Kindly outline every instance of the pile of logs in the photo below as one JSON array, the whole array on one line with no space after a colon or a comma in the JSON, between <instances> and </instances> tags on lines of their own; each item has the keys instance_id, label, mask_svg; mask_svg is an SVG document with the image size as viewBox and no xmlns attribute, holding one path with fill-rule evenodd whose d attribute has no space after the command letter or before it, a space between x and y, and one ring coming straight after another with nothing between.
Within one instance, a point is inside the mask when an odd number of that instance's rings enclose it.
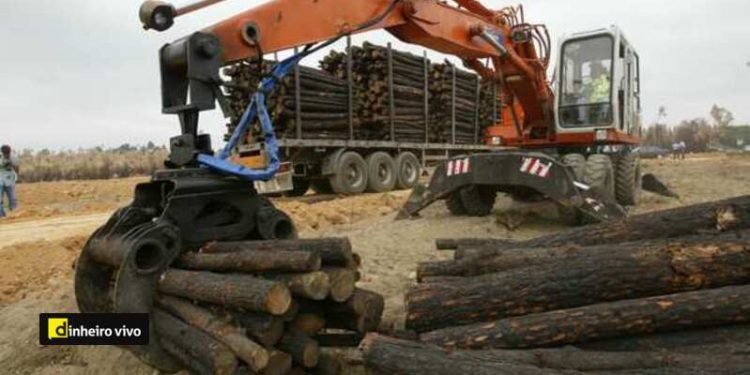
<instances>
[{"instance_id":1,"label":"pile of logs","mask_svg":"<svg viewBox=\"0 0 750 375\"><path fill-rule=\"evenodd\" d=\"M621 222L595 225L521 242L475 239L438 241L438 248L455 250L454 260L421 263L417 273L419 284L406 295L406 328L417 333L417 340L406 341L380 336L369 336L364 344L366 364L376 372L407 374L576 374L580 373L653 374L723 374L750 373L750 195L731 199L640 215Z\"/></svg>"},{"instance_id":2,"label":"pile of logs","mask_svg":"<svg viewBox=\"0 0 750 375\"><path fill-rule=\"evenodd\" d=\"M195 374L272 374L303 373L336 374L341 373L341 365L334 358L322 355L318 338L337 333L363 334L376 329L380 323L385 300L378 294L357 288L359 256L352 252L348 239L330 238L306 240L235 242L222 242L207 244L197 252L184 253L160 279L153 318L157 338L164 349Z\"/></svg>"},{"instance_id":3,"label":"pile of logs","mask_svg":"<svg viewBox=\"0 0 750 375\"><path fill-rule=\"evenodd\" d=\"M349 137L349 109L347 81L335 77L324 71L300 65L295 72L286 76L267 98L266 103L278 136L282 138L297 136L297 121L301 120L300 135L307 139L345 139ZM249 102L251 95L256 91L259 81L258 77L261 71L256 61L242 61L226 67L222 72L231 79L226 92L232 111L228 126L229 135L233 131ZM267 75L274 63L269 61L264 64L262 71ZM299 86L298 88L295 77L298 73ZM352 125L359 127L356 118Z\"/></svg>"},{"instance_id":4,"label":"pile of logs","mask_svg":"<svg viewBox=\"0 0 750 375\"><path fill-rule=\"evenodd\" d=\"M499 89L491 83L482 83L478 75L456 68L448 63L434 64L423 57L367 43L360 47L355 45L347 52L331 51L320 63L321 69L300 66L293 74L287 75L267 99L267 104L279 137L288 138L300 136L305 139L347 139L352 135L359 140L393 140L401 142L457 143L466 144L480 143L485 128L497 122ZM256 60L238 62L224 68L223 74L230 79L226 86L226 95L232 111L228 126L230 133L234 129L257 87L260 74L268 74L274 62L266 61L260 70ZM351 77L349 75L348 58L351 58ZM352 119L350 130L349 108L351 104ZM348 86L351 78L351 98ZM302 125L297 129L298 120Z\"/></svg>"}]
</instances>

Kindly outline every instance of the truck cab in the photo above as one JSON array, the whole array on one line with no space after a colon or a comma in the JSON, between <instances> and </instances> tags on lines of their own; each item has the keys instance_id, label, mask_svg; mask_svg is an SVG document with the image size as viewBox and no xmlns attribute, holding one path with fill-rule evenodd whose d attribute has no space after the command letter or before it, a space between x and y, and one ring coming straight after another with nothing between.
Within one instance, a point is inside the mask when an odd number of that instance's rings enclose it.
<instances>
[{"instance_id":1,"label":"truck cab","mask_svg":"<svg viewBox=\"0 0 750 375\"><path fill-rule=\"evenodd\" d=\"M560 42L560 52L555 74L557 78L556 87L556 134L595 133L597 142L638 136L641 128L640 67L638 54L618 27L613 26L608 29L603 29L564 36Z\"/></svg>"}]
</instances>

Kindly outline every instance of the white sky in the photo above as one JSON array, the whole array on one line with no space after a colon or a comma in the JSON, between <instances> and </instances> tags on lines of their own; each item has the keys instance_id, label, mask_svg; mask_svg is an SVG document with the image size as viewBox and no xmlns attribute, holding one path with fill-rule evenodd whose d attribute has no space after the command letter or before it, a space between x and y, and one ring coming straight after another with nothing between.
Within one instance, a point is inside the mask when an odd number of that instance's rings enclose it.
<instances>
[{"instance_id":1,"label":"white sky","mask_svg":"<svg viewBox=\"0 0 750 375\"><path fill-rule=\"evenodd\" d=\"M231 0L210 9L179 18L175 27L164 33L143 32L136 14L141 1L131 0L104 1L86 0L1 0L0 9L0 88L0 143L9 143L19 148L71 148L153 141L161 145L178 132L177 118L161 115L157 52L160 46L264 1L256 0ZM708 117L709 108L715 103L733 110L738 123L750 123L750 25L746 18L750 10L750 0L621 0L616 2L589 0L525 0L528 22L548 24L555 46L560 35L605 27L615 23L622 28L641 55L645 123L653 123L659 105L666 105L669 123L696 117ZM202 129L213 134L216 147L225 123L218 114L204 115ZM379 44L395 40L383 31L356 37L355 44L366 39ZM497 8L512 4L504 1L483 0L488 7ZM422 48L394 43L397 47L421 53ZM314 64L318 57L311 57L306 64ZM444 57L432 54L433 59ZM186 0L175 0L178 5Z\"/></svg>"}]
</instances>

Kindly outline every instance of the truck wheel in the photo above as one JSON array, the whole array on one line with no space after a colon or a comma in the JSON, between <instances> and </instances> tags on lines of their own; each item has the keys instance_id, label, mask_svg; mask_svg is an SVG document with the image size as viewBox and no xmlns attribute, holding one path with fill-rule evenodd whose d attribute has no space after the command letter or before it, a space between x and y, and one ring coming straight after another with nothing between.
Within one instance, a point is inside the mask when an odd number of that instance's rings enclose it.
<instances>
[{"instance_id":1,"label":"truck wheel","mask_svg":"<svg viewBox=\"0 0 750 375\"><path fill-rule=\"evenodd\" d=\"M421 175L421 166L417 157L412 152L402 152L396 157L397 178L396 185L398 189L412 189L417 183Z\"/></svg>"},{"instance_id":2,"label":"truck wheel","mask_svg":"<svg viewBox=\"0 0 750 375\"><path fill-rule=\"evenodd\" d=\"M311 187L315 193L320 194L332 194L333 192L329 179L316 179L309 182Z\"/></svg>"},{"instance_id":3,"label":"truck wheel","mask_svg":"<svg viewBox=\"0 0 750 375\"><path fill-rule=\"evenodd\" d=\"M496 192L491 188L483 186L471 186L461 190L460 192L461 200L468 216L481 217L489 215L492 211L496 198Z\"/></svg>"},{"instance_id":4,"label":"truck wheel","mask_svg":"<svg viewBox=\"0 0 750 375\"><path fill-rule=\"evenodd\" d=\"M446 201L446 205L449 211L455 216L465 216L467 213L467 211L463 204L461 196L461 190L452 193L447 197Z\"/></svg>"},{"instance_id":5,"label":"truck wheel","mask_svg":"<svg viewBox=\"0 0 750 375\"><path fill-rule=\"evenodd\" d=\"M368 185L367 163L357 152L349 151L342 154L339 159L335 174L328 179L334 192L338 194L358 194L364 192Z\"/></svg>"},{"instance_id":6,"label":"truck wheel","mask_svg":"<svg viewBox=\"0 0 750 375\"><path fill-rule=\"evenodd\" d=\"M586 159L584 155L580 154L568 154L562 157L562 163L572 169L575 179L579 181L583 180L583 176L586 168ZM557 205L557 209L560 221L566 225L571 226L580 226L583 222L583 214L576 208L568 207L558 203Z\"/></svg>"},{"instance_id":7,"label":"truck wheel","mask_svg":"<svg viewBox=\"0 0 750 375\"><path fill-rule=\"evenodd\" d=\"M292 180L293 185L293 189L284 193L285 196L290 197L300 197L305 195L311 186L311 182L308 178L300 177L293 177Z\"/></svg>"},{"instance_id":8,"label":"truck wheel","mask_svg":"<svg viewBox=\"0 0 750 375\"><path fill-rule=\"evenodd\" d=\"M640 196L642 179L640 159L637 153L629 153L620 157L617 162L615 176L616 181L615 192L618 203L624 206L633 206L637 205Z\"/></svg>"},{"instance_id":9,"label":"truck wheel","mask_svg":"<svg viewBox=\"0 0 750 375\"><path fill-rule=\"evenodd\" d=\"M366 160L367 165L368 185L368 191L379 193L391 191L395 187L397 178L396 167L396 163L390 155L384 152L376 152L369 155Z\"/></svg>"},{"instance_id":10,"label":"truck wheel","mask_svg":"<svg viewBox=\"0 0 750 375\"><path fill-rule=\"evenodd\" d=\"M598 154L590 155L587 161L583 178L583 182L588 185L599 190L603 194L610 198L614 198L615 194L614 169L611 159L608 155Z\"/></svg>"}]
</instances>

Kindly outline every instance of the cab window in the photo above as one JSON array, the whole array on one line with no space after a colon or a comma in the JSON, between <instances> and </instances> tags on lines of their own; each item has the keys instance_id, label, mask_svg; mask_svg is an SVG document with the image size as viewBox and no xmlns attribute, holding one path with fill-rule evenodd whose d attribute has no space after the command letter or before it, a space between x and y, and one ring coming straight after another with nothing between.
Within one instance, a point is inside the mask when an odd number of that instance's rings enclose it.
<instances>
[{"instance_id":1,"label":"cab window","mask_svg":"<svg viewBox=\"0 0 750 375\"><path fill-rule=\"evenodd\" d=\"M568 41L563 45L562 60L562 73L560 103L561 125L565 127L583 127L609 125L612 121L612 79L614 48L614 42L612 37L607 35Z\"/></svg>"}]
</instances>

